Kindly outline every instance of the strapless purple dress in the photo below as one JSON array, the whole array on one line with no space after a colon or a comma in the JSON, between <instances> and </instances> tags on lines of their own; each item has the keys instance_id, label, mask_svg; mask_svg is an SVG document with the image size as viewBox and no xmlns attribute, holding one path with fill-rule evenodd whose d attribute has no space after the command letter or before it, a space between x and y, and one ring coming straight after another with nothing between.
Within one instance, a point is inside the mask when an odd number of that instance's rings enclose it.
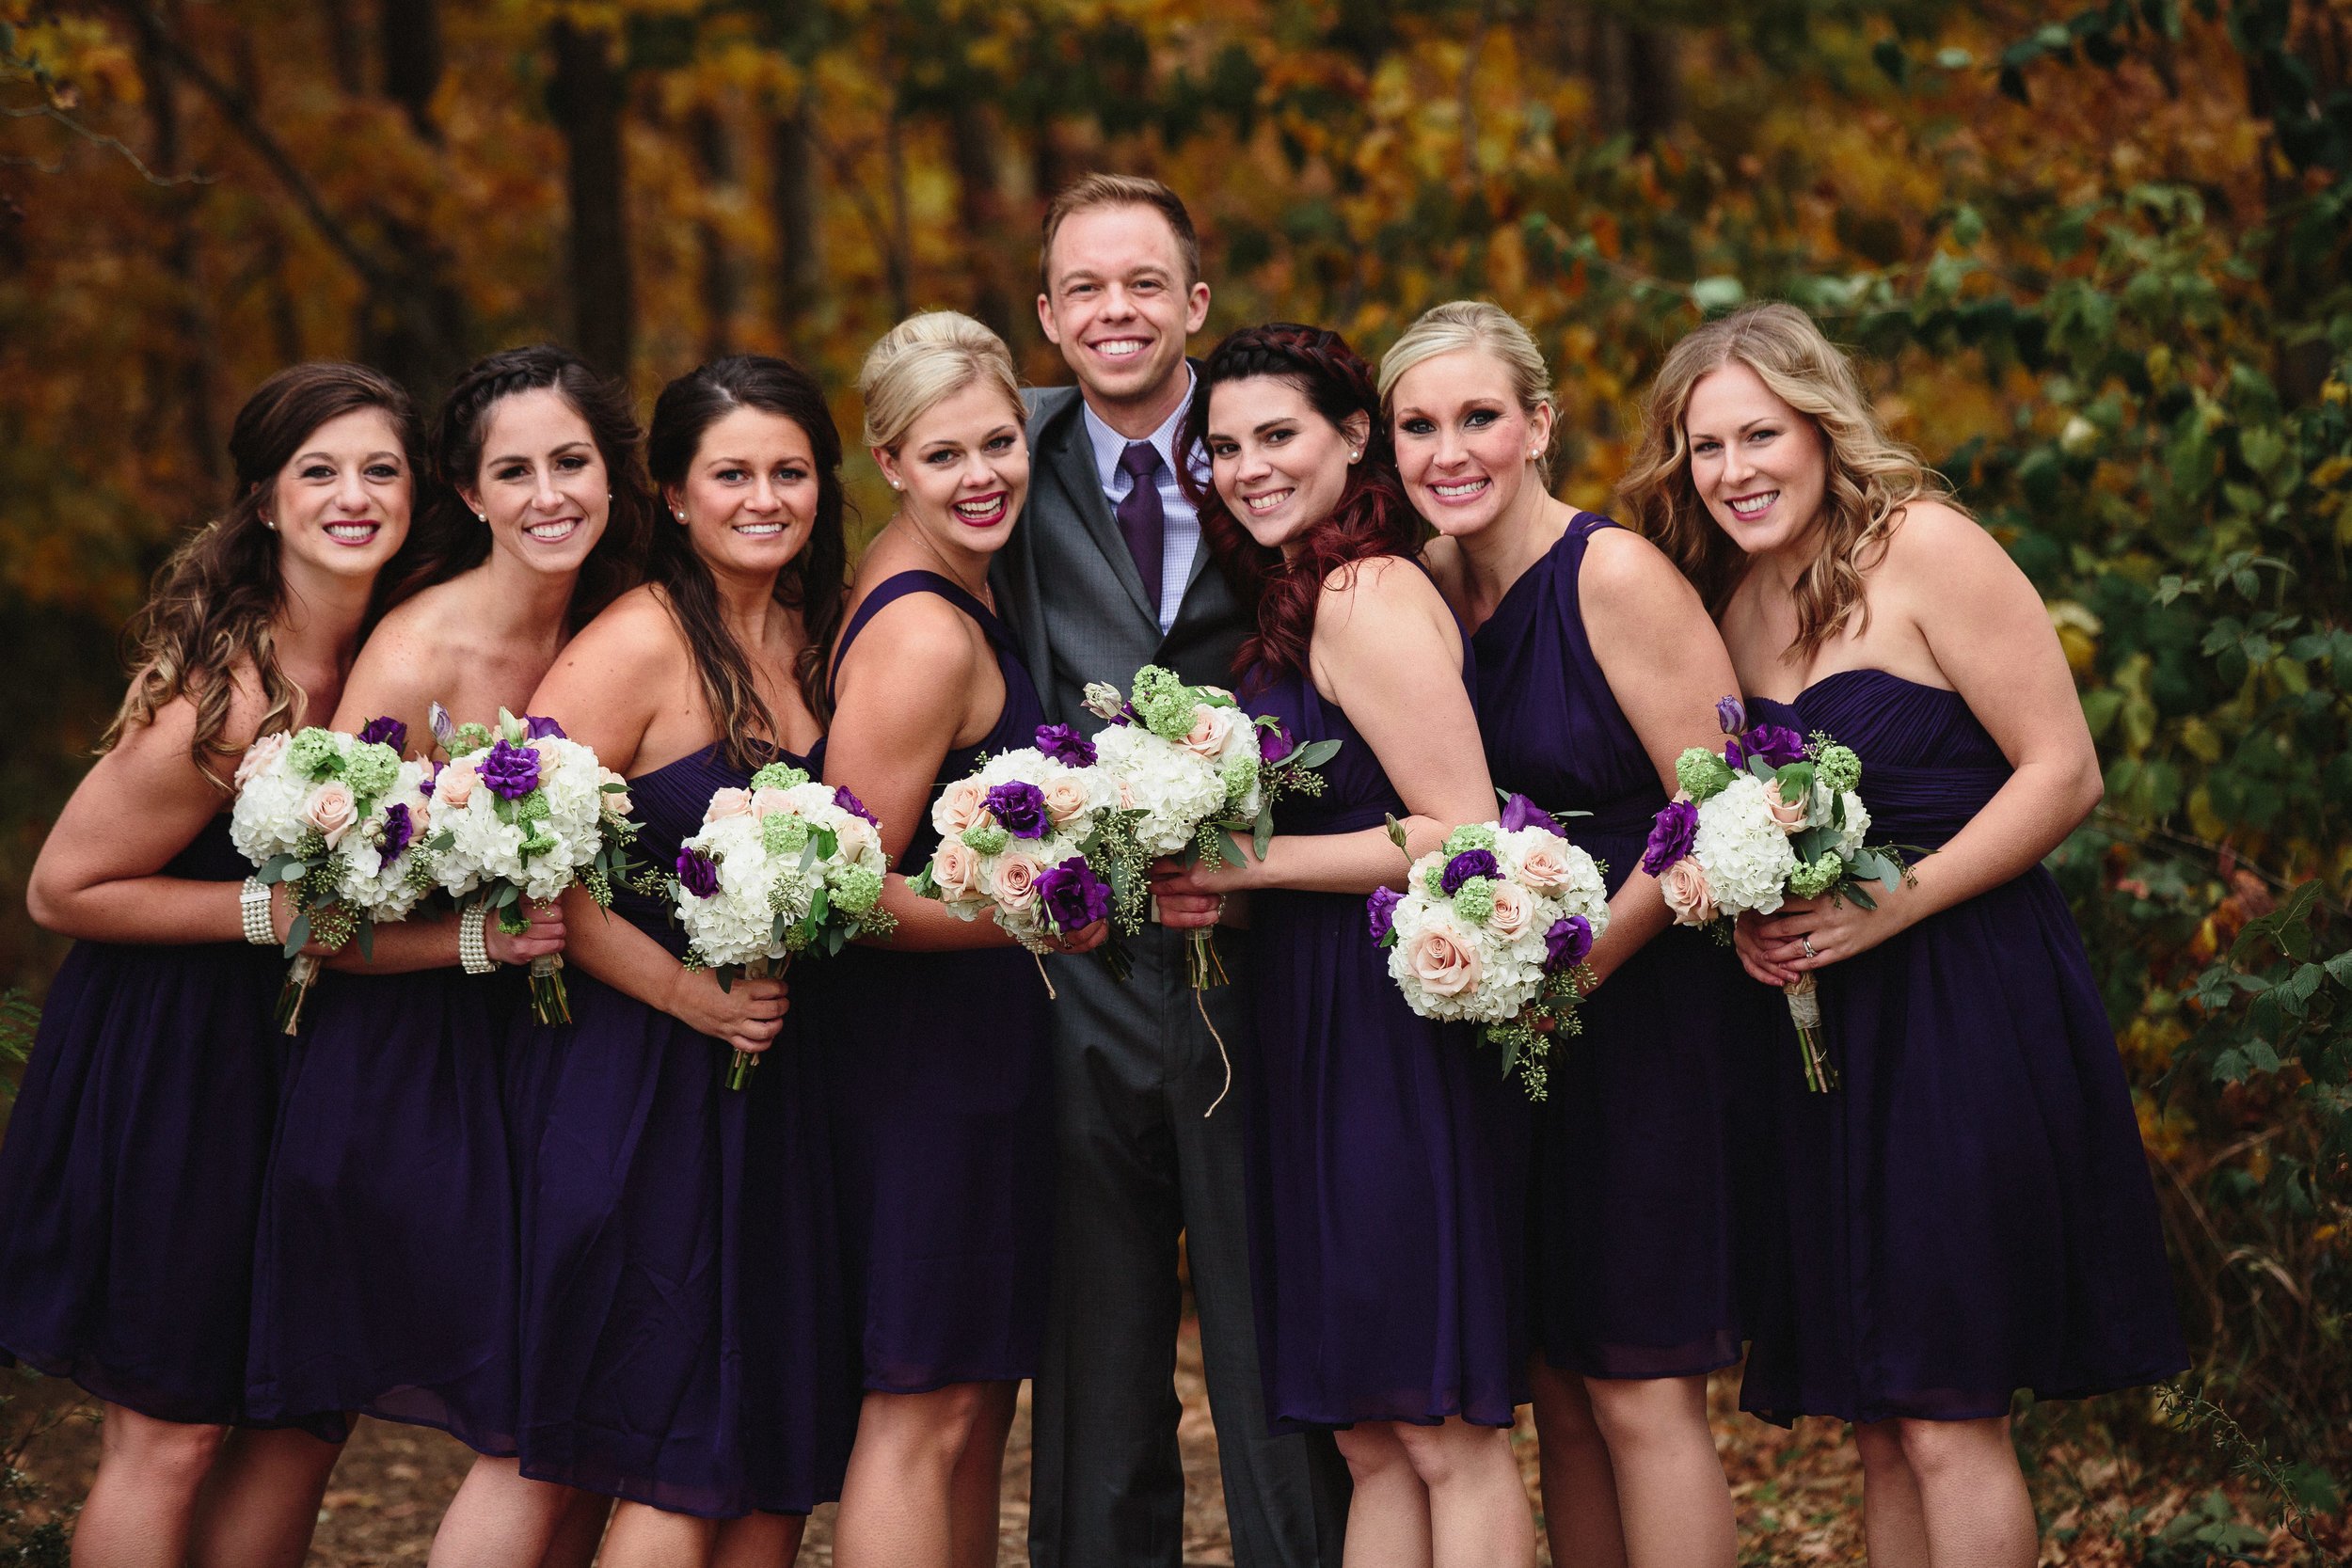
<instances>
[{"instance_id":1,"label":"strapless purple dress","mask_svg":"<svg viewBox=\"0 0 2352 1568\"><path fill-rule=\"evenodd\" d=\"M519 1464L527 1476L707 1518L753 1511L801 1513L837 1497L855 1424L854 1341L840 1282L823 1060L795 1007L744 1091L723 1087L728 1047L572 967L565 971L573 1024L541 1027L522 1009L508 1089L521 1188ZM711 747L631 779L639 862L668 868L717 790L750 783ZM620 891L613 911L676 955L686 943L664 901Z\"/></svg>"},{"instance_id":2,"label":"strapless purple dress","mask_svg":"<svg viewBox=\"0 0 2352 1568\"><path fill-rule=\"evenodd\" d=\"M1250 938L1257 1051L1241 1058L1236 1101L1216 1114L1244 1113L1254 1303L1269 1428L1279 1433L1379 1421L1434 1424L1454 1416L1480 1425L1509 1426L1525 1393L1524 1206L1527 1109L1522 1091L1469 1026L1423 1021L1407 1007L1369 929L1363 895L1274 889L1253 894ZM1275 716L1297 742L1340 739L1320 795L1286 799L1277 827L1286 836L1373 830L1406 811L1369 745L1305 677L1288 674L1247 700L1252 714Z\"/></svg>"},{"instance_id":3,"label":"strapless purple dress","mask_svg":"<svg viewBox=\"0 0 2352 1568\"><path fill-rule=\"evenodd\" d=\"M447 1430L484 1454L515 1453L518 1213L502 1097L503 1055L526 999L519 970L475 977L453 967L388 975L327 973L318 981L294 1056L263 1197L257 1241L248 1402L256 1417L281 1418L342 1410Z\"/></svg>"},{"instance_id":4,"label":"strapless purple dress","mask_svg":"<svg viewBox=\"0 0 2352 1568\"><path fill-rule=\"evenodd\" d=\"M1550 1365L1597 1378L1632 1379L1696 1375L1738 1361L1745 1335L1741 1293L1753 1188L1743 1180L1777 997L1746 976L1731 949L1700 930L1669 927L1627 960L1580 1008L1582 1032L1554 1044L1548 1099L1535 1109L1530 1193L1529 1265L1537 1346ZM1653 764L1613 694L1590 645L1581 607L1579 578L1590 538L1614 522L1581 512L1553 548L1516 581L1474 637L1478 715L1494 782L1555 812L1589 812L1564 822L1571 840L1602 863L1613 895L1637 867L1652 817L1667 800Z\"/></svg>"},{"instance_id":5,"label":"strapless purple dress","mask_svg":"<svg viewBox=\"0 0 2352 1568\"><path fill-rule=\"evenodd\" d=\"M1035 1373L1041 1355L1053 1257L1055 1128L1046 993L1034 958L1017 948L927 954L855 946L812 970L805 994L827 1057L841 1192L846 1264L862 1320L864 1386L891 1393L921 1392L957 1383L1021 1380ZM1007 695L995 726L978 744L947 752L937 784L966 777L984 756L1032 744L1043 709L1008 628L977 599L937 573L902 572L871 590L839 640L842 654L883 606L912 593L934 593L979 624L994 647ZM918 870L938 844L926 815L897 868Z\"/></svg>"},{"instance_id":6,"label":"strapless purple dress","mask_svg":"<svg viewBox=\"0 0 2352 1568\"><path fill-rule=\"evenodd\" d=\"M287 964L277 949L236 943L135 946L84 942L72 946L53 983L0 1154L0 1355L72 1379L97 1398L162 1420L219 1424L246 1422L246 1374L254 1240L259 1205L291 1041L272 1024L272 1007ZM231 845L225 814L209 824L161 873L193 880L240 882L252 868ZM339 1414L299 1423L325 1438L340 1439L346 1426Z\"/></svg>"},{"instance_id":7,"label":"strapless purple dress","mask_svg":"<svg viewBox=\"0 0 2352 1568\"><path fill-rule=\"evenodd\" d=\"M1781 1263L1759 1301L1741 1407L1777 1422L1811 1414L1866 1422L1896 1418L1960 1419L2005 1415L2020 1387L2044 1398L2074 1397L2165 1380L2187 1366L2151 1179L2122 1064L2079 933L2049 871L2040 866L1818 973L1826 1046L1844 1084L1829 1095L1805 1091L1784 1008L1775 1043ZM1827 675L1788 705L1751 700L1750 718L1828 734L1859 753L1872 840L1935 847L1956 834L2010 778L2005 757L1958 694L1865 668Z\"/></svg>"}]
</instances>

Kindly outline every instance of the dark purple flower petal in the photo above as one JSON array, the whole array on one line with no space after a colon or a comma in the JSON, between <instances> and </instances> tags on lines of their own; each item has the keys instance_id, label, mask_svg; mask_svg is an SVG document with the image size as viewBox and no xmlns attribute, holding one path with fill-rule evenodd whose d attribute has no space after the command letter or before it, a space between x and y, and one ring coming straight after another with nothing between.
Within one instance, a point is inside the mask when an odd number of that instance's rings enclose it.
<instances>
[{"instance_id":1,"label":"dark purple flower petal","mask_svg":"<svg viewBox=\"0 0 2352 1568\"><path fill-rule=\"evenodd\" d=\"M1760 757L1770 766L1776 768L1803 759L1804 743L1802 736L1791 728L1769 724L1758 724L1747 733L1744 738L1746 752L1752 757Z\"/></svg>"},{"instance_id":2,"label":"dark purple flower petal","mask_svg":"<svg viewBox=\"0 0 2352 1568\"><path fill-rule=\"evenodd\" d=\"M1473 878L1501 879L1499 862L1491 851L1477 847L1454 856L1441 873L1440 885L1449 897Z\"/></svg>"},{"instance_id":3,"label":"dark purple flower petal","mask_svg":"<svg viewBox=\"0 0 2352 1568\"><path fill-rule=\"evenodd\" d=\"M1397 890L1385 886L1375 888L1367 900L1367 913L1369 928L1375 944L1387 942L1393 926L1394 910L1402 902L1402 895Z\"/></svg>"},{"instance_id":4,"label":"dark purple flower petal","mask_svg":"<svg viewBox=\"0 0 2352 1568\"><path fill-rule=\"evenodd\" d=\"M1557 820L1525 795L1512 794L1504 802L1500 818L1500 827L1506 832L1516 832L1530 828L1539 828L1561 837L1566 837Z\"/></svg>"},{"instance_id":5,"label":"dark purple flower petal","mask_svg":"<svg viewBox=\"0 0 2352 1568\"><path fill-rule=\"evenodd\" d=\"M539 785L540 763L537 752L527 746L516 747L501 737L480 766L478 775L482 783L501 798L511 800L528 796Z\"/></svg>"},{"instance_id":6,"label":"dark purple flower petal","mask_svg":"<svg viewBox=\"0 0 2352 1568\"><path fill-rule=\"evenodd\" d=\"M1289 756L1295 748L1295 742L1279 723L1260 727L1258 738L1262 764L1268 766L1277 765Z\"/></svg>"},{"instance_id":7,"label":"dark purple flower petal","mask_svg":"<svg viewBox=\"0 0 2352 1568\"><path fill-rule=\"evenodd\" d=\"M1594 940L1589 921L1581 915L1572 915L1555 922L1546 933L1547 953L1543 967L1547 974L1555 974L1580 964L1590 954Z\"/></svg>"},{"instance_id":8,"label":"dark purple flower petal","mask_svg":"<svg viewBox=\"0 0 2352 1568\"><path fill-rule=\"evenodd\" d=\"M370 720L358 732L358 737L362 743L387 744L396 752L405 751L406 732L405 722L394 717L385 716Z\"/></svg>"},{"instance_id":9,"label":"dark purple flower petal","mask_svg":"<svg viewBox=\"0 0 2352 1568\"><path fill-rule=\"evenodd\" d=\"M845 785L837 785L834 794L834 802L837 808L872 825L879 827L878 820L854 794Z\"/></svg>"},{"instance_id":10,"label":"dark purple flower petal","mask_svg":"<svg viewBox=\"0 0 2352 1568\"><path fill-rule=\"evenodd\" d=\"M1017 837L1041 840L1050 829L1050 820L1041 790L1030 783L1016 780L993 785L984 797L983 804L998 824Z\"/></svg>"},{"instance_id":11,"label":"dark purple flower petal","mask_svg":"<svg viewBox=\"0 0 2352 1568\"><path fill-rule=\"evenodd\" d=\"M1643 870L1653 876L1661 875L1665 869L1689 853L1698 827L1699 814L1697 804L1688 800L1675 800L1657 813L1641 863Z\"/></svg>"},{"instance_id":12,"label":"dark purple flower petal","mask_svg":"<svg viewBox=\"0 0 2352 1568\"><path fill-rule=\"evenodd\" d=\"M1074 727L1067 724L1040 725L1035 733L1035 745L1044 755L1066 766L1091 767L1097 763L1097 751L1091 740Z\"/></svg>"},{"instance_id":13,"label":"dark purple flower petal","mask_svg":"<svg viewBox=\"0 0 2352 1568\"><path fill-rule=\"evenodd\" d=\"M564 730L556 721L548 717L525 715L523 719L527 738L533 739L545 737L568 738Z\"/></svg>"},{"instance_id":14,"label":"dark purple flower petal","mask_svg":"<svg viewBox=\"0 0 2352 1568\"><path fill-rule=\"evenodd\" d=\"M676 857L675 866L681 886L688 892L700 898L708 898L716 895L721 886L717 863L700 848L683 848Z\"/></svg>"},{"instance_id":15,"label":"dark purple flower petal","mask_svg":"<svg viewBox=\"0 0 2352 1568\"><path fill-rule=\"evenodd\" d=\"M1731 695L1719 700L1716 708L1720 728L1726 736L1739 736L1746 727L1746 716L1743 703L1738 695Z\"/></svg>"},{"instance_id":16,"label":"dark purple flower petal","mask_svg":"<svg viewBox=\"0 0 2352 1568\"><path fill-rule=\"evenodd\" d=\"M1034 885L1041 903L1058 931L1068 935L1109 915L1112 890L1082 858L1073 857L1038 874Z\"/></svg>"},{"instance_id":17,"label":"dark purple flower petal","mask_svg":"<svg viewBox=\"0 0 2352 1568\"><path fill-rule=\"evenodd\" d=\"M384 832L380 854L387 861L396 858L414 837L414 826L409 809L405 803L394 803L386 808L384 815Z\"/></svg>"}]
</instances>

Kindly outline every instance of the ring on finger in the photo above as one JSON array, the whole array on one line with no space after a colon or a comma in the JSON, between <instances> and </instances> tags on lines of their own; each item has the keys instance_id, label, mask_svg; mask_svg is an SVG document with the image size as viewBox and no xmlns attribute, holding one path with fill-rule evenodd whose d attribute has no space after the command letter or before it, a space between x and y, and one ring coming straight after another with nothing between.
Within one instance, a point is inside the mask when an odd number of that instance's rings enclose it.
<instances>
[{"instance_id":1,"label":"ring on finger","mask_svg":"<svg viewBox=\"0 0 2352 1568\"><path fill-rule=\"evenodd\" d=\"M1809 932L1801 936L1801 945L1804 958L1812 958L1818 956L1810 938Z\"/></svg>"}]
</instances>

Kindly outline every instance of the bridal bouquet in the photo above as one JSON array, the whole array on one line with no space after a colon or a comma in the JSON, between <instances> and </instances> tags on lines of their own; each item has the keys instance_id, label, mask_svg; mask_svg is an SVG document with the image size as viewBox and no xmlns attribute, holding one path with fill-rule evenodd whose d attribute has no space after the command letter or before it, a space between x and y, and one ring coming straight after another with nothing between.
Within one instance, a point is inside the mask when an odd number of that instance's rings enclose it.
<instances>
[{"instance_id":1,"label":"bridal bouquet","mask_svg":"<svg viewBox=\"0 0 2352 1568\"><path fill-rule=\"evenodd\" d=\"M1405 893L1379 887L1367 901L1372 936L1389 954L1389 969L1410 1008L1424 1019L1474 1022L1502 1052L1503 1072L1516 1070L1530 1100L1545 1099L1552 1038L1580 1032L1577 1006L1593 975L1583 962L1609 921L1602 868L1587 852L1570 844L1553 818L1521 796L1507 796L1499 822L1458 827L1440 849L1413 862ZM1404 849L1404 832L1391 818L1391 833Z\"/></svg>"},{"instance_id":2,"label":"bridal bouquet","mask_svg":"<svg viewBox=\"0 0 2352 1568\"><path fill-rule=\"evenodd\" d=\"M1788 895L1850 897L1866 909L1876 907L1867 884L1875 882L1891 892L1912 875L1893 847L1865 847L1871 818L1856 792L1862 769L1856 753L1818 732L1808 740L1787 727L1760 723L1749 728L1740 699L1727 696L1717 706L1726 741L1722 752L1692 747L1676 762L1679 791L1655 818L1641 865L1657 879L1677 924L1701 926L1746 911L1773 913ZM1833 1089L1838 1079L1820 1041L1820 1007L1815 976L1809 973L1784 989L1799 1034L1806 1087L1819 1093Z\"/></svg>"},{"instance_id":3,"label":"bridal bouquet","mask_svg":"<svg viewBox=\"0 0 2352 1568\"><path fill-rule=\"evenodd\" d=\"M337 950L356 937L363 954L372 955L372 926L403 918L432 885L432 870L419 839L426 815L426 765L401 758L405 728L396 720L377 718L355 736L315 727L262 736L245 752L234 776L238 793L231 814L231 842L256 865L259 881L288 884L295 911L285 947L292 961L276 1006L276 1022L288 1035L297 1031L302 1006L320 970L319 959L300 951L311 939Z\"/></svg>"},{"instance_id":4,"label":"bridal bouquet","mask_svg":"<svg viewBox=\"0 0 2352 1568\"><path fill-rule=\"evenodd\" d=\"M897 923L880 902L887 863L875 819L849 790L814 784L801 768L775 762L757 770L749 788L720 789L707 807L700 831L685 840L666 884L688 941L687 967L712 970L725 988L737 974L756 978L778 975L803 951L833 956L857 937L888 934ZM745 1088L759 1057L737 1050L727 1067L724 1083L729 1089Z\"/></svg>"},{"instance_id":5,"label":"bridal bouquet","mask_svg":"<svg viewBox=\"0 0 2352 1568\"><path fill-rule=\"evenodd\" d=\"M1337 739L1297 745L1271 717L1254 720L1221 688L1188 685L1164 667L1147 666L1138 671L1129 696L1102 682L1087 687L1086 706L1110 724L1094 738L1101 768L1114 781L1120 811L1118 831L1129 851L1120 856L1118 923L1127 931L1140 929L1147 888L1139 870L1158 856L1216 857L1236 866L1246 863L1240 834L1249 833L1255 854L1263 859L1274 832L1274 805L1283 793L1320 794L1324 784L1315 770L1338 752ZM1190 979L1196 990L1226 980L1208 927L1190 931Z\"/></svg>"},{"instance_id":6,"label":"bridal bouquet","mask_svg":"<svg viewBox=\"0 0 2352 1568\"><path fill-rule=\"evenodd\" d=\"M628 873L628 850L636 832L623 778L600 765L591 748L569 740L551 718L516 717L501 708L495 728L475 724L453 728L436 705L436 733L450 759L438 771L432 789L430 849L440 884L462 903L479 902L510 935L529 928L518 904L552 900L577 881L604 909ZM570 1022L559 954L533 958L530 973L533 1016L541 1024Z\"/></svg>"},{"instance_id":7,"label":"bridal bouquet","mask_svg":"<svg viewBox=\"0 0 2352 1568\"><path fill-rule=\"evenodd\" d=\"M989 757L975 774L947 785L932 805L931 823L941 839L930 861L909 882L912 892L942 901L950 913L968 921L985 913L1034 953L1043 952L1046 937L1069 934L1107 917L1114 904L1112 875L1132 875L1132 867L1112 867L1109 857L1120 800L1117 782L1099 766L1095 746L1068 725L1046 725L1036 730L1036 744ZM1122 956L1106 946L1105 958L1123 977Z\"/></svg>"}]
</instances>

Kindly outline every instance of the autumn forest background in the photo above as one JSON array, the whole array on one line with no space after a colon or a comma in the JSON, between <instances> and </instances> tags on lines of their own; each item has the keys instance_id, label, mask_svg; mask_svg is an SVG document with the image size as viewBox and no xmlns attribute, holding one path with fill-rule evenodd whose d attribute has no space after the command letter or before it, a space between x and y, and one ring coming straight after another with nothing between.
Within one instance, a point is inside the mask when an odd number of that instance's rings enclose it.
<instances>
[{"instance_id":1,"label":"autumn forest background","mask_svg":"<svg viewBox=\"0 0 2352 1568\"><path fill-rule=\"evenodd\" d=\"M868 342L910 309L954 305L996 325L1037 381L1062 379L1035 325L1035 228L1045 197L1089 168L1151 171L1184 193L1202 229L1216 332L1272 315L1330 324L1375 355L1426 305L1482 294L1528 320L1551 360L1563 406L1560 494L1605 509L1634 436L1634 399L1677 334L1745 298L1795 299L1864 356L1885 419L1948 475L2047 597L2107 768L2107 800L2057 862L2102 975L2154 1164L2197 1370L2177 1392L2026 1411L2017 1430L2057 1560L2322 1560L2344 1550L2352 1455L2352 0L2114 0L2081 9L2013 0L194 0L57 6L0 0L0 1053L15 1053L60 945L24 919L24 875L121 689L115 636L172 539L222 502L229 418L262 376L301 356L356 356L395 372L425 402L482 351L557 337L650 396L669 375L735 348L787 352L820 372L854 431L853 369ZM0 1409L0 1561L35 1560L44 1504ZM888 509L863 456L850 466L868 528ZM1752 1529L1775 1497L1770 1474L1741 1495Z\"/></svg>"}]
</instances>

